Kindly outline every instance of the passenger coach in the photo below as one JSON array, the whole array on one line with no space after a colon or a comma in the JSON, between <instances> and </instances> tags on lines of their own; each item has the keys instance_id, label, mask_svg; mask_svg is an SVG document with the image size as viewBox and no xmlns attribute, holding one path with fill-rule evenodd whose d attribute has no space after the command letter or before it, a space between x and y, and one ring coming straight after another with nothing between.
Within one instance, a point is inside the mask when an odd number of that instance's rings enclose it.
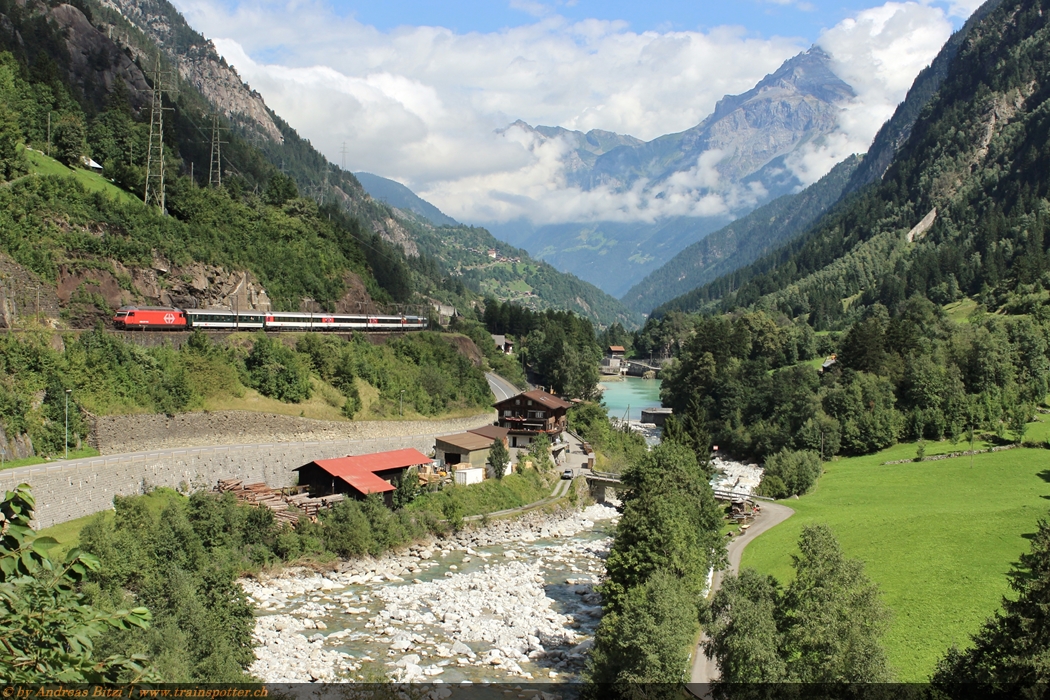
<instances>
[{"instance_id":1,"label":"passenger coach","mask_svg":"<svg viewBox=\"0 0 1050 700\"><path fill-rule=\"evenodd\" d=\"M188 328L212 329L294 331L377 331L422 330L427 327L427 318L418 316L350 315L305 313L216 310L179 309L171 307L121 307L112 319L116 328L133 330L184 330Z\"/></svg>"}]
</instances>

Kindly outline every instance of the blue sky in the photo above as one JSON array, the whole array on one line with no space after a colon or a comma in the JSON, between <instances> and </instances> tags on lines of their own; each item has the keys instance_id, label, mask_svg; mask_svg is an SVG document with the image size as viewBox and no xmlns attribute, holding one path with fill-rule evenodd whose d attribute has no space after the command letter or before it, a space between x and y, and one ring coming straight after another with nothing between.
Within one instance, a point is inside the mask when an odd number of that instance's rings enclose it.
<instances>
[{"instance_id":1,"label":"blue sky","mask_svg":"<svg viewBox=\"0 0 1050 700\"><path fill-rule=\"evenodd\" d=\"M443 26L458 32L491 32L528 23L546 14L557 14L573 21L592 19L625 21L633 31L664 31L705 30L724 25L741 25L750 33L762 36L793 36L814 42L823 30L858 12L875 4L869 0L734 0L718 2L691 0L576 0L549 2L526 0L495 2L483 0L338 0L332 4L338 13L385 31L401 26ZM949 2L931 2L932 5L950 8ZM957 28L964 19L953 17Z\"/></svg>"}]
</instances>

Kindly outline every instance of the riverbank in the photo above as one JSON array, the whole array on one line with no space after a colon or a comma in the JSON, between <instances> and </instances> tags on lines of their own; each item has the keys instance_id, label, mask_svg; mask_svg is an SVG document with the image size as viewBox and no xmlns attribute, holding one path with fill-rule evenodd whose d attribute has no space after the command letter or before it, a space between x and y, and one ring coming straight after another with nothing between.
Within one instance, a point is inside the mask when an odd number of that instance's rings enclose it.
<instances>
[{"instance_id":1,"label":"riverbank","mask_svg":"<svg viewBox=\"0 0 1050 700\"><path fill-rule=\"evenodd\" d=\"M582 671L601 615L600 596L593 590L602 575L617 511L609 505L592 505L586 509L527 514L516 520L494 520L482 528L420 543L398 552L341 563L336 570L322 573L302 568L290 568L271 576L243 579L240 583L259 612L254 633L257 659L249 671L266 682L297 682L351 680L396 680L406 682L478 682L536 678L572 680Z\"/></svg>"}]
</instances>

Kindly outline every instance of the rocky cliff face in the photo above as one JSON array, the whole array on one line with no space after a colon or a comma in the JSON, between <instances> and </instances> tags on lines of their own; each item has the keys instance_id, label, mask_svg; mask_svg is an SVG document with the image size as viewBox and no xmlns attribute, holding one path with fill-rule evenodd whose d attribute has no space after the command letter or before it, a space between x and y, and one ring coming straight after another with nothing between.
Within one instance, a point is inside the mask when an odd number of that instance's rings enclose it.
<instances>
[{"instance_id":1,"label":"rocky cliff face","mask_svg":"<svg viewBox=\"0 0 1050 700\"><path fill-rule=\"evenodd\" d=\"M213 43L191 29L177 10L165 0L99 0L102 7L113 10L153 41L165 52L166 57L176 65L181 78L195 87L215 109L232 121L244 126L277 143L283 143L284 138L260 95L243 82L235 70L218 55ZM128 47L137 52L142 65L151 65L154 60L129 43Z\"/></svg>"}]
</instances>

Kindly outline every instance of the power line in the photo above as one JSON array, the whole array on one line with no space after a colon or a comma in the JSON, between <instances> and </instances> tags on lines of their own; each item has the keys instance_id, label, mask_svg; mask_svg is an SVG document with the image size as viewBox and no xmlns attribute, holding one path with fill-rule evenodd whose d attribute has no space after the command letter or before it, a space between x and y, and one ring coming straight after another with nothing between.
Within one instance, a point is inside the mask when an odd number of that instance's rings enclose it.
<instances>
[{"instance_id":1,"label":"power line","mask_svg":"<svg viewBox=\"0 0 1050 700\"><path fill-rule=\"evenodd\" d=\"M163 92L175 93L173 88L164 89L164 80L170 80L171 71L161 71L160 53L157 51L153 82L150 127L147 155L147 172L144 195L144 201L147 206L154 204L159 207L162 213L166 212L164 185L164 143L163 114L165 110L174 111L163 106Z\"/></svg>"},{"instance_id":2,"label":"power line","mask_svg":"<svg viewBox=\"0 0 1050 700\"><path fill-rule=\"evenodd\" d=\"M214 113L212 118L211 157L209 171L209 186L214 187L222 187L221 145L228 142L222 141L221 136L221 131L225 130L225 127L220 127L218 114Z\"/></svg>"}]
</instances>

